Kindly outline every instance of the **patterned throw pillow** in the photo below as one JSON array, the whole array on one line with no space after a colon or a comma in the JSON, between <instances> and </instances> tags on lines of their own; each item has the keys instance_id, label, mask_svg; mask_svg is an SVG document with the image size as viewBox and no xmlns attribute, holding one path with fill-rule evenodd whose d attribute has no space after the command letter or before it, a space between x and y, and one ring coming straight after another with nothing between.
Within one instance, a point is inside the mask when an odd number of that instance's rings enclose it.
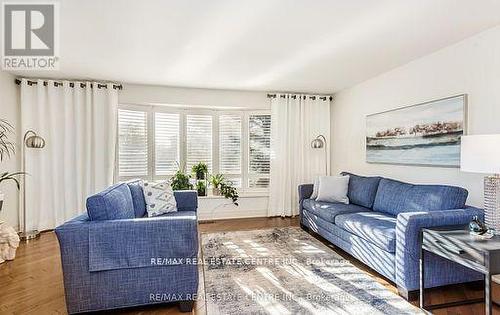
<instances>
[{"instance_id":1,"label":"patterned throw pillow","mask_svg":"<svg viewBox=\"0 0 500 315\"><path fill-rule=\"evenodd\" d=\"M143 186L143 190L146 204L146 209L149 217L159 216L163 214L177 211L177 206L173 191L169 182L167 181L163 181L159 182L144 182Z\"/></svg>"}]
</instances>

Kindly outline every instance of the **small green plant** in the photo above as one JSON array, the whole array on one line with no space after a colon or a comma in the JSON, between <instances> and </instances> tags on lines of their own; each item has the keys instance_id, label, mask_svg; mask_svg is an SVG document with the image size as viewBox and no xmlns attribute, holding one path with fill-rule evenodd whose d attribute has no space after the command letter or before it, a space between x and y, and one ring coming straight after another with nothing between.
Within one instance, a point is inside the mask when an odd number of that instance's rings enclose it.
<instances>
[{"instance_id":1,"label":"small green plant","mask_svg":"<svg viewBox=\"0 0 500 315\"><path fill-rule=\"evenodd\" d=\"M215 188L219 188L220 184L224 182L225 180L224 175L222 174L217 174L210 176L210 184Z\"/></svg>"},{"instance_id":2,"label":"small green plant","mask_svg":"<svg viewBox=\"0 0 500 315\"><path fill-rule=\"evenodd\" d=\"M201 179L205 179L205 174L208 173L208 168L207 164L203 162L199 162L199 163L192 166L192 172L196 175L196 179L201 180Z\"/></svg>"},{"instance_id":3,"label":"small green plant","mask_svg":"<svg viewBox=\"0 0 500 315\"><path fill-rule=\"evenodd\" d=\"M220 183L219 188L221 193L225 198L230 199L231 199L232 203L237 206L239 205L237 201L239 197L237 190L233 185L232 182L228 182L224 181L225 182Z\"/></svg>"},{"instance_id":4,"label":"small green plant","mask_svg":"<svg viewBox=\"0 0 500 315\"><path fill-rule=\"evenodd\" d=\"M196 189L198 193L198 196L206 196L206 185L204 181L198 181L196 184Z\"/></svg>"},{"instance_id":5,"label":"small green plant","mask_svg":"<svg viewBox=\"0 0 500 315\"><path fill-rule=\"evenodd\" d=\"M171 185L173 190L192 190L193 186L190 182L190 176L184 173L183 171L179 169L171 179Z\"/></svg>"}]
</instances>

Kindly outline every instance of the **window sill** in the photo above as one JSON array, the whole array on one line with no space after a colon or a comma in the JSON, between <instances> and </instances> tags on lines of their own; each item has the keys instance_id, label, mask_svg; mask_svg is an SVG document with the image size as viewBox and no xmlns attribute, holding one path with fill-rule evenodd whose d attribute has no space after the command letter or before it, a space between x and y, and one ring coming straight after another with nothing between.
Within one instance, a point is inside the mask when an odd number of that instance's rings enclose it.
<instances>
[{"instance_id":1,"label":"window sill","mask_svg":"<svg viewBox=\"0 0 500 315\"><path fill-rule=\"evenodd\" d=\"M240 199L243 198L256 198L269 197L269 194L267 193L246 193L244 194L240 194L238 198ZM223 196L210 195L206 196L198 196L199 199L225 199L225 197Z\"/></svg>"}]
</instances>

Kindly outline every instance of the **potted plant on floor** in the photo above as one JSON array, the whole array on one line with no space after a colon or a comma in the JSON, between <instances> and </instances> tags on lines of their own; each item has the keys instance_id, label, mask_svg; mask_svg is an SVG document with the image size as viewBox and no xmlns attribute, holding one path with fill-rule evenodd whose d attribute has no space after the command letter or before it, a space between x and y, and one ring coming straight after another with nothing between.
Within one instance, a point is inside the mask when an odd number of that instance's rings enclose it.
<instances>
[{"instance_id":1,"label":"potted plant on floor","mask_svg":"<svg viewBox=\"0 0 500 315\"><path fill-rule=\"evenodd\" d=\"M15 144L7 138L14 133L14 127L7 121L3 119L0 119L0 162L2 162L8 158L15 154ZM0 183L4 181L10 180L14 181L19 189L20 185L18 178L19 176L25 174L21 172L15 172L11 173L5 172L0 175ZM2 209L2 207L5 196L0 189L0 212Z\"/></svg>"},{"instance_id":2,"label":"potted plant on floor","mask_svg":"<svg viewBox=\"0 0 500 315\"><path fill-rule=\"evenodd\" d=\"M16 250L19 244L19 236L13 227L7 225L0 221L0 264L7 260L12 260L15 258ZM15 152L15 144L8 139L9 135L14 133L14 129L12 125L4 119L0 119L0 162L2 162L6 159L11 157ZM0 174L0 184L5 181L14 181L19 190L20 187L19 177L25 173L21 172L4 172ZM2 209L3 203L5 196L0 189L0 213Z\"/></svg>"},{"instance_id":3,"label":"potted plant on floor","mask_svg":"<svg viewBox=\"0 0 500 315\"><path fill-rule=\"evenodd\" d=\"M20 187L19 176L24 175L24 173L22 172L15 172L11 173L7 172L3 172L5 173L0 174L0 184L5 181L12 180L10 181L14 181L19 191ZM0 189L0 212L1 212L4 199L4 194Z\"/></svg>"}]
</instances>

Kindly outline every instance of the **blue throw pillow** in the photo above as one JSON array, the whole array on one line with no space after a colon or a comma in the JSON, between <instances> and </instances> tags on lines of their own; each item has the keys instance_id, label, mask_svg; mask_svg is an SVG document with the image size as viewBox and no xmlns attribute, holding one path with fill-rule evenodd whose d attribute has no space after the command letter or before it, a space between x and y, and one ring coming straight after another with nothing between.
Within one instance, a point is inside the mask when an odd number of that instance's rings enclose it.
<instances>
[{"instance_id":1,"label":"blue throw pillow","mask_svg":"<svg viewBox=\"0 0 500 315\"><path fill-rule=\"evenodd\" d=\"M90 220L92 221L111 220L135 218L135 215L131 192L128 185L125 183L120 183L112 186L101 192L87 198L86 207L87 205L87 212Z\"/></svg>"},{"instance_id":2,"label":"blue throw pillow","mask_svg":"<svg viewBox=\"0 0 500 315\"><path fill-rule=\"evenodd\" d=\"M348 196L350 203L365 207L371 209L374 203L377 191L381 177L369 177L361 176L346 172L342 172L341 175L349 175L350 177L348 191Z\"/></svg>"}]
</instances>

